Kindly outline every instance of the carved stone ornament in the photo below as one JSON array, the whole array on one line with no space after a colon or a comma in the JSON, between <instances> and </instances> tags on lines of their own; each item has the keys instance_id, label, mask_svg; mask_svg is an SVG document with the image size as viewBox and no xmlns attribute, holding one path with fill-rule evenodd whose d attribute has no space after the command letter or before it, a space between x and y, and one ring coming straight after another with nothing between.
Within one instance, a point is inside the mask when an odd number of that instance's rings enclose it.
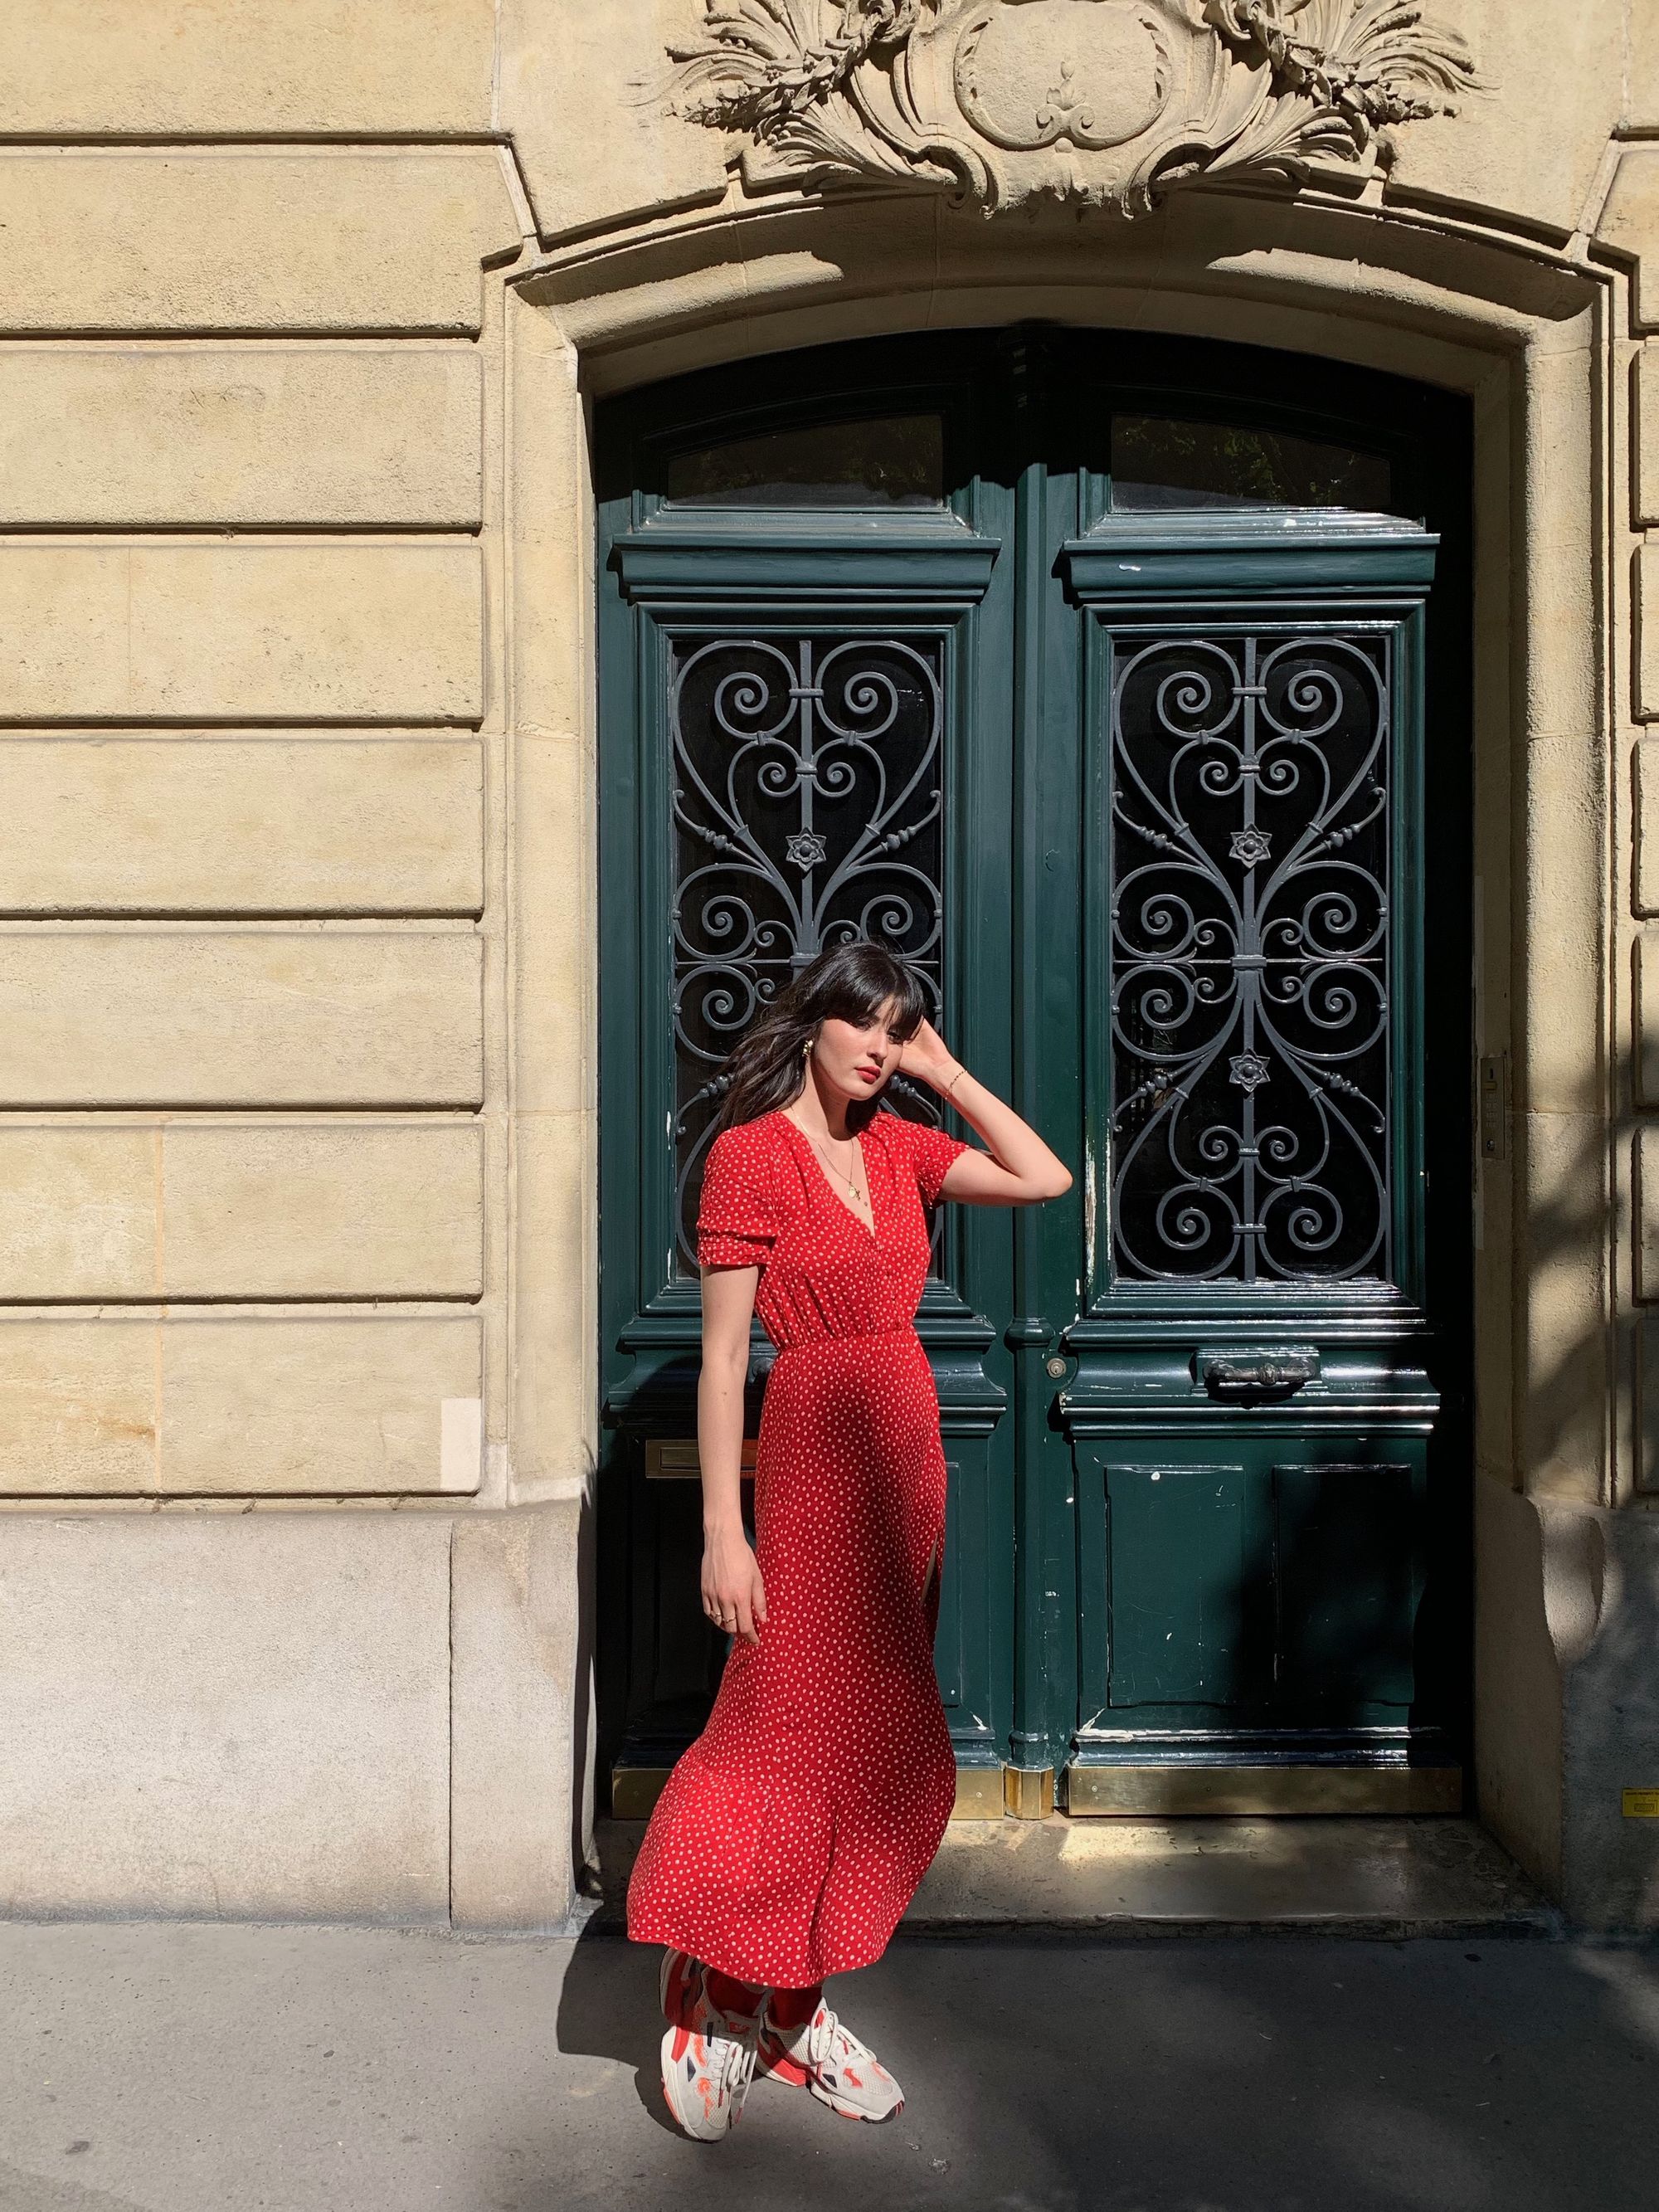
<instances>
[{"instance_id":1,"label":"carved stone ornament","mask_svg":"<svg viewBox=\"0 0 1659 2212\"><path fill-rule=\"evenodd\" d=\"M1191 177L1249 176L1302 184L1315 161L1340 161L1362 175L1392 159L1392 126L1455 110L1454 94L1480 84L1466 45L1416 0L701 0L701 36L670 52L678 67L676 111L689 120L750 138L742 161L748 185L912 179L990 212L1045 196L1134 216L1151 209L1164 187Z\"/></svg>"}]
</instances>

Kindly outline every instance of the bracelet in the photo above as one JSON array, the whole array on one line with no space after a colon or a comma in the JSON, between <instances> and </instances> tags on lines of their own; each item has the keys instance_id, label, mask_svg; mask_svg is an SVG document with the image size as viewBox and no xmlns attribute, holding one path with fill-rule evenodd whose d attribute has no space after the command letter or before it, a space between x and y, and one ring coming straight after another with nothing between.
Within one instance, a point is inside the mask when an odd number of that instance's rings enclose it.
<instances>
[{"instance_id":1,"label":"bracelet","mask_svg":"<svg viewBox=\"0 0 1659 2212\"><path fill-rule=\"evenodd\" d=\"M957 1069L949 1083L942 1087L941 1096L949 1097L956 1084L966 1071L965 1065L959 1064Z\"/></svg>"}]
</instances>

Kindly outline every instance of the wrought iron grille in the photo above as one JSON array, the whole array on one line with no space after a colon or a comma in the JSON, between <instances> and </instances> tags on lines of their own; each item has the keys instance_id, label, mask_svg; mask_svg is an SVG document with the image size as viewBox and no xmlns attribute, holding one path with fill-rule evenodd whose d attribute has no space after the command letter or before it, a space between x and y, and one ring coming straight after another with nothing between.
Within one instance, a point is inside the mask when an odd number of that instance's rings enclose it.
<instances>
[{"instance_id":1,"label":"wrought iron grille","mask_svg":"<svg viewBox=\"0 0 1659 2212\"><path fill-rule=\"evenodd\" d=\"M702 1168L720 1094L718 1067L763 1006L823 948L862 935L890 945L917 967L938 1005L942 945L944 647L939 638L829 635L678 639L673 647L668 687L673 818L672 1000L675 1063L678 1258L683 1271L695 1271L694 1220ZM922 1097L900 1088L892 1103L915 1112Z\"/></svg>"},{"instance_id":2,"label":"wrought iron grille","mask_svg":"<svg viewBox=\"0 0 1659 2212\"><path fill-rule=\"evenodd\" d=\"M1304 1282L1391 1276L1390 662L1387 635L1284 633L1200 637L1121 635L1115 641L1110 738L1112 1246L1115 1276L1152 1282Z\"/></svg>"}]
</instances>

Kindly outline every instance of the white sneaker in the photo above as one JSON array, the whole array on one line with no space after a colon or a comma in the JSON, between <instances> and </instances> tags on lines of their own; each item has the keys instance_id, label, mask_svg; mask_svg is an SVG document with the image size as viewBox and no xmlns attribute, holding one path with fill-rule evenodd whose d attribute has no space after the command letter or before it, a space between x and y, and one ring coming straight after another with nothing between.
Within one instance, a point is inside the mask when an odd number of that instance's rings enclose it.
<instances>
[{"instance_id":1,"label":"white sneaker","mask_svg":"<svg viewBox=\"0 0 1659 2212\"><path fill-rule=\"evenodd\" d=\"M702 1992L698 1992L696 2027L670 2025L661 2044L661 2078L665 2102L677 2122L694 2140L712 2141L723 2137L739 2119L757 2064L759 2018L721 2012Z\"/></svg>"},{"instance_id":2,"label":"white sneaker","mask_svg":"<svg viewBox=\"0 0 1659 2212\"><path fill-rule=\"evenodd\" d=\"M776 2026L763 2009L760 2030L757 2069L763 2076L782 2086L804 2087L840 2115L879 2124L902 2111L904 2099L898 2084L870 2050L839 2021L836 2014L821 2000L811 2021L792 2031Z\"/></svg>"}]
</instances>

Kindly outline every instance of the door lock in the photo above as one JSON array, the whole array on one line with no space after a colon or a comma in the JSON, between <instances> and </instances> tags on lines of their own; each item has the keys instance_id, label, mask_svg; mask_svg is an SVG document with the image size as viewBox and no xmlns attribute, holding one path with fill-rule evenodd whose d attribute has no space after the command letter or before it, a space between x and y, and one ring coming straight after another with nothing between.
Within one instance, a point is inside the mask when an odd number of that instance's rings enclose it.
<instances>
[{"instance_id":1,"label":"door lock","mask_svg":"<svg viewBox=\"0 0 1659 2212\"><path fill-rule=\"evenodd\" d=\"M1050 1378L1055 1380L1062 1380L1067 1376L1069 1363L1066 1358L1058 1354L1048 1356L1044 1364L1046 1372Z\"/></svg>"},{"instance_id":2,"label":"door lock","mask_svg":"<svg viewBox=\"0 0 1659 2212\"><path fill-rule=\"evenodd\" d=\"M1293 1395L1321 1376L1320 1352L1315 1346L1293 1346L1217 1347L1200 1351L1197 1361L1198 1378L1211 1399L1223 1402L1246 1404L1281 1401Z\"/></svg>"}]
</instances>

